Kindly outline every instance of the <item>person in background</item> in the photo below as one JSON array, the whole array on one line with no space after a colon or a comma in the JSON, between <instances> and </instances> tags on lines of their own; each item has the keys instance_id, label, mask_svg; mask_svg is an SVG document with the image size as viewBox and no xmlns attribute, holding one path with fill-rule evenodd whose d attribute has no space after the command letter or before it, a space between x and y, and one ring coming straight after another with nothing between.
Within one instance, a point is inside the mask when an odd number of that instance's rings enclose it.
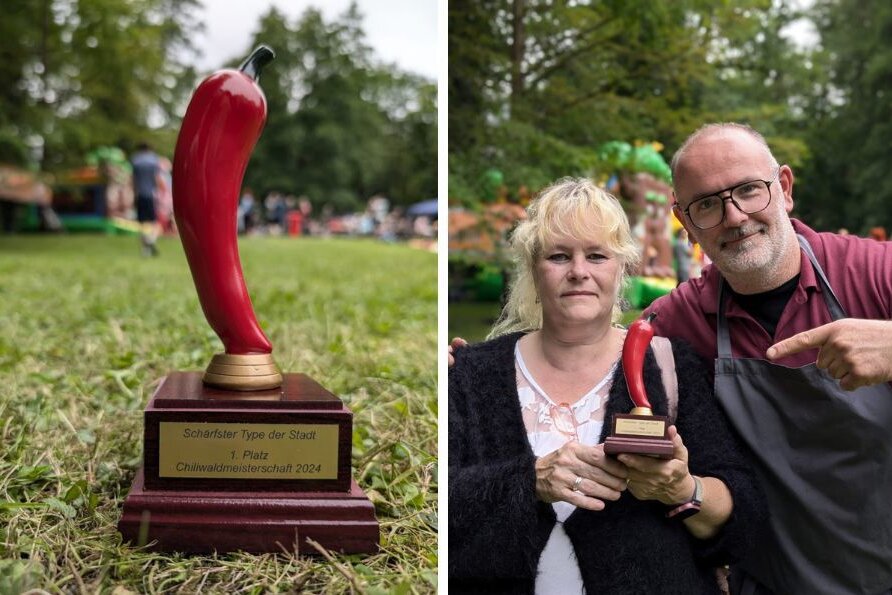
<instances>
[{"instance_id":1,"label":"person in background","mask_svg":"<svg viewBox=\"0 0 892 595\"><path fill-rule=\"evenodd\" d=\"M156 215L160 233L164 234L175 233L176 229L173 210L172 181L172 164L170 160L165 157L159 157L159 166L158 184L156 190Z\"/></svg>"},{"instance_id":2,"label":"person in background","mask_svg":"<svg viewBox=\"0 0 892 595\"><path fill-rule=\"evenodd\" d=\"M311 217L313 209L312 204L306 196L302 196L298 198L289 195L289 209L297 208L301 215L301 233L304 235L310 235L314 233L313 224Z\"/></svg>"},{"instance_id":3,"label":"person in background","mask_svg":"<svg viewBox=\"0 0 892 595\"><path fill-rule=\"evenodd\" d=\"M238 210L238 221L237 225L238 233L243 234L250 233L254 226L255 222L255 199L251 188L245 187L239 201Z\"/></svg>"},{"instance_id":4,"label":"person in background","mask_svg":"<svg viewBox=\"0 0 892 595\"><path fill-rule=\"evenodd\" d=\"M887 240L887 235L886 230L883 226L872 227L869 233L869 237L874 240L882 242Z\"/></svg>"},{"instance_id":5,"label":"person in background","mask_svg":"<svg viewBox=\"0 0 892 595\"><path fill-rule=\"evenodd\" d=\"M673 243L673 253L676 269L676 274L678 285L690 279L690 273L693 250L693 248L689 241L686 230L683 227L677 230Z\"/></svg>"},{"instance_id":6,"label":"person in background","mask_svg":"<svg viewBox=\"0 0 892 595\"><path fill-rule=\"evenodd\" d=\"M140 225L140 235L143 255L158 256L159 252L156 244L159 231L156 209L156 194L160 173L160 161L158 156L146 142L138 144L137 151L131 156L132 177L137 213L137 220Z\"/></svg>"},{"instance_id":7,"label":"person in background","mask_svg":"<svg viewBox=\"0 0 892 595\"><path fill-rule=\"evenodd\" d=\"M640 255L619 202L586 179L563 179L545 190L528 206L528 216L511 235L510 248L517 266L506 305L487 342L456 351L456 365L449 371L449 592L567 594L720 593L715 569L746 554L766 516L765 502L753 474L714 399L704 363L684 344L655 338L645 357L645 382L655 413L675 417L669 432L675 449L669 460L633 455L605 456L603 444L614 414L632 409L620 359L626 330L615 324L620 311L618 302L627 273L636 266Z\"/></svg>"},{"instance_id":8,"label":"person in background","mask_svg":"<svg viewBox=\"0 0 892 595\"><path fill-rule=\"evenodd\" d=\"M267 213L267 222L275 226L277 233L283 234L287 234L287 213L288 209L285 198L280 192L271 192L267 197L265 201L265 206Z\"/></svg>"}]
</instances>

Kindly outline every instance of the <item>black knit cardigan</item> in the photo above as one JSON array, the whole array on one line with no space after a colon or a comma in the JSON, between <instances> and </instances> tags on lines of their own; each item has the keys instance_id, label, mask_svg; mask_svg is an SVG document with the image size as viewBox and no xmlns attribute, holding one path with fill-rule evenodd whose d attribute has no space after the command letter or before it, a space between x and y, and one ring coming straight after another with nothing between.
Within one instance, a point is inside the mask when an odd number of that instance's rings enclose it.
<instances>
[{"instance_id":1,"label":"black knit cardigan","mask_svg":"<svg viewBox=\"0 0 892 595\"><path fill-rule=\"evenodd\" d=\"M538 562L556 519L552 506L536 499L534 456L528 441L518 401L513 349L521 334L516 333L458 350L455 365L449 369L449 401L448 560L450 593L533 593ZM732 433L713 396L707 364L684 343L672 341L679 388L677 427L689 452L689 469L694 475L717 477L728 486L734 501L733 513L718 535L706 541L693 538L682 522L664 518L667 507L656 501L638 501L628 491L601 511L575 510L563 525L576 551L586 592L599 595L694 594L718 593L714 568L739 559L754 543L767 518L766 502L738 440ZM645 386L655 413L666 415L667 402L659 370L651 349L645 358ZM628 412L632 406L620 365L608 397L602 442L616 412Z\"/></svg>"}]
</instances>

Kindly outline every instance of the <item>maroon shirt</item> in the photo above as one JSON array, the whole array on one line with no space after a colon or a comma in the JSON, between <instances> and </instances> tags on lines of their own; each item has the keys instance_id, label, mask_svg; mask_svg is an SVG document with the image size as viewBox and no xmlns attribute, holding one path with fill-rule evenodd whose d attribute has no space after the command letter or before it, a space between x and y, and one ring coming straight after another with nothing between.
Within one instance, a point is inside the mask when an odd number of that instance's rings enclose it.
<instances>
[{"instance_id":1,"label":"maroon shirt","mask_svg":"<svg viewBox=\"0 0 892 595\"><path fill-rule=\"evenodd\" d=\"M892 242L881 242L857 237L816 232L797 220L792 218L793 228L809 242L835 294L849 317L854 318L892 320ZM755 319L742 309L731 297L726 297L726 312L734 357L765 358L765 351L773 344L803 331L831 322L831 318L822 296L817 277L807 256L801 251L801 272L799 282L779 320L774 337L770 336ZM688 281L652 304L644 313L657 312L653 324L657 335L687 340L704 358L713 359L717 357L716 336L717 302L719 270L713 265L708 265L700 278ZM800 366L816 362L817 348L783 358L777 362L787 366Z\"/></svg>"}]
</instances>

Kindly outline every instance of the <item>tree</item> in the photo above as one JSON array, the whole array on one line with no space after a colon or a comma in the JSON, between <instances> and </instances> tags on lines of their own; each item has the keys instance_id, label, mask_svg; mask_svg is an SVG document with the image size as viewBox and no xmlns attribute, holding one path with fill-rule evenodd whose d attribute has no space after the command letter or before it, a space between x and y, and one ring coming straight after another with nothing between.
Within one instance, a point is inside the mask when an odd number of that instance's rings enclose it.
<instances>
[{"instance_id":1,"label":"tree","mask_svg":"<svg viewBox=\"0 0 892 595\"><path fill-rule=\"evenodd\" d=\"M759 0L715 3L702 0L657 3L640 1L579 3L568 0L487 0L485 8L461 0L450 4L450 195L468 202L479 198L483 173L493 168L503 171L507 186L536 188L563 175L605 175L595 149L610 140L659 140L665 145L667 157L694 128L709 120L742 119L769 130L770 139L790 161L802 161L806 149L790 130L803 116L791 116L786 94L809 76L796 62L797 54L778 31L793 12L786 4Z\"/></svg>"},{"instance_id":2,"label":"tree","mask_svg":"<svg viewBox=\"0 0 892 595\"><path fill-rule=\"evenodd\" d=\"M863 234L873 226L892 227L892 179L888 174L889 137L892 132L892 96L888 83L892 75L892 52L887 43L892 26L892 6L880 1L822 0L815 3L812 15L821 37L822 55L827 62L827 77L812 107L813 124L807 132L814 154L806 171L807 175L802 194L805 198L798 208L804 217L825 229L844 227Z\"/></svg>"},{"instance_id":3,"label":"tree","mask_svg":"<svg viewBox=\"0 0 892 595\"><path fill-rule=\"evenodd\" d=\"M294 25L273 8L262 19L254 43L267 43L277 52L277 59L264 71L262 82L269 104L269 118L246 175L246 183L263 194L274 190L308 197L317 208L327 205L338 211L358 210L371 195L386 194L397 204L408 204L436 193L436 120L435 87L429 82L375 62L361 26L362 17L355 4L333 22L326 22L318 9L307 9Z\"/></svg>"},{"instance_id":4,"label":"tree","mask_svg":"<svg viewBox=\"0 0 892 595\"><path fill-rule=\"evenodd\" d=\"M0 20L0 35L4 41L0 49L0 161L9 162L22 166L36 164L33 147L35 143L34 132L40 128L40 123L52 114L50 107L41 96L52 49L57 45L60 34L60 26L52 17L52 3L47 0L36 2L25 0L11 0L10 5L4 7L4 18Z\"/></svg>"},{"instance_id":5,"label":"tree","mask_svg":"<svg viewBox=\"0 0 892 595\"><path fill-rule=\"evenodd\" d=\"M190 48L189 34L198 27L193 16L198 0L81 0L77 2L13 0L0 25L5 40L3 62L0 72L0 114L0 139L16 138L26 149L24 157L36 165L49 170L82 164L85 153L99 145L118 144L128 148L141 139L149 139L172 151L176 120L170 115L182 105L184 92L193 86L194 71L179 62L182 50Z\"/></svg>"}]
</instances>

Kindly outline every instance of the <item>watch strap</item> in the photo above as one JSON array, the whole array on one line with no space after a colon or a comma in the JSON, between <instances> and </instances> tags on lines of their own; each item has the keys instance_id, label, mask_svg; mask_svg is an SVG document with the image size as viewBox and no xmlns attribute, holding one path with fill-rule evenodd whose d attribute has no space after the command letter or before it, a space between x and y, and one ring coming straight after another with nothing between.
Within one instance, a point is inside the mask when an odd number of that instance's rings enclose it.
<instances>
[{"instance_id":1,"label":"watch strap","mask_svg":"<svg viewBox=\"0 0 892 595\"><path fill-rule=\"evenodd\" d=\"M674 518L683 519L692 516L700 511L703 497L703 488L701 480L697 476L692 476L694 480L695 484L694 492L690 500L679 505L670 510L666 515L667 518Z\"/></svg>"}]
</instances>

